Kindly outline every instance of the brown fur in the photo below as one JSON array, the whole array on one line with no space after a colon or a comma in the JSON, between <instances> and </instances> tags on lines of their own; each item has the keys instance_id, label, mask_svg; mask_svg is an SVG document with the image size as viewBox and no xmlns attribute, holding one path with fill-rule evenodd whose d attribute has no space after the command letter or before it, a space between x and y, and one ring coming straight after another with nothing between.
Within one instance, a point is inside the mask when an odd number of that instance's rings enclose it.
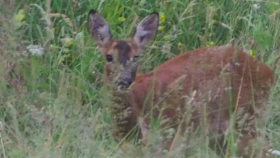
<instances>
[{"instance_id":1,"label":"brown fur","mask_svg":"<svg viewBox=\"0 0 280 158\"><path fill-rule=\"evenodd\" d=\"M209 48L203 48L187 52L167 61L154 70L144 74L138 74L131 89L131 96L133 99L133 107L136 111L137 115L134 117L144 117L147 125L150 121L150 116L145 117L153 108L154 118L159 115L161 107L167 104L171 105L163 111L162 117L171 119L169 122L177 122L177 118L181 115L192 115L191 123L196 127L202 126L201 119L206 116L209 124L208 130L212 138L217 134L223 134L229 126L229 122L231 115L229 109L237 113L236 124L246 114L250 115L246 119L244 127L236 126L236 130L241 131L242 135L239 146L247 146L246 144L257 139L255 124L257 118L262 121L264 119L262 116L266 108L266 103L273 81L273 71L266 65L262 62L256 60L249 56L245 52L237 51L230 46L216 46ZM185 75L181 89L177 88L177 93L171 92L165 100L159 103L160 98L169 90L168 85L173 83L173 81ZM181 96L189 95L195 91L197 92L194 105L185 105L188 106L194 106L191 112L185 111L188 107L184 107L186 100L181 99ZM232 92L232 108L230 108L228 92ZM242 147L238 151L240 156L246 157ZM206 114L201 113L204 104L206 104ZM152 90L156 93L147 99L147 96ZM216 145L224 146L222 144L210 143L211 149ZM226 148L225 146L222 151L218 150L217 153L225 152ZM173 127L177 128L178 124L174 123ZM156 76L155 83L152 82ZM251 103L254 99L255 103Z\"/></svg>"},{"instance_id":2,"label":"brown fur","mask_svg":"<svg viewBox=\"0 0 280 158\"><path fill-rule=\"evenodd\" d=\"M261 137L256 129L256 123L263 127L264 121L263 115L266 109L267 102L270 89L273 84L273 72L266 64L251 57L244 52L235 50L232 46L227 45L223 46L216 46L209 48L202 48L186 52L175 57L167 61L148 73L135 75L137 70L137 61L133 59L141 53L142 47L154 39L158 25L158 13L152 13L142 20L137 27L136 32L131 39L125 40L112 40L107 22L94 10L91 10L89 14L88 30L92 37L99 45L101 51L104 57L107 61L104 67L104 81L105 85L110 92L111 100L113 134L115 138L122 139L129 134L131 130L140 128L140 133L139 138L143 139L143 146L146 143L151 119L155 119L161 116L161 128L174 128L178 135L183 135L192 124L193 128L191 133L200 127L200 134L210 137L209 147L222 157L227 151L226 145L222 143L226 140L226 132L230 127L230 123L234 121L234 135L239 136L237 155L247 158L252 154L253 145L260 144L263 150L262 158L269 157L268 152L268 144L264 140L260 142L264 145L256 142ZM175 139L165 140L164 147L172 150L175 146ZM131 79L134 81L132 85L125 83L126 79ZM108 62L107 55L112 55L114 60ZM126 89L119 89L121 84ZM256 152L253 157L258 157Z\"/></svg>"}]
</instances>

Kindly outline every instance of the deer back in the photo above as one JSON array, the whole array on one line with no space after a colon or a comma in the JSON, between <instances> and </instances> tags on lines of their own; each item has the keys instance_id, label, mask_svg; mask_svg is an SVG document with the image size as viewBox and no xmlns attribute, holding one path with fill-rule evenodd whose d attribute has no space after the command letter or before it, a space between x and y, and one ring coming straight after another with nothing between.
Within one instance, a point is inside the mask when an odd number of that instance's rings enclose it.
<instances>
[{"instance_id":1,"label":"deer back","mask_svg":"<svg viewBox=\"0 0 280 158\"><path fill-rule=\"evenodd\" d=\"M227 123L217 120L228 120L230 113L239 109L241 115L248 113L251 115L257 113L257 109L265 108L263 102L269 93L270 88L273 83L273 72L265 63L261 62L242 51L236 51L233 47L225 45L226 46L217 46L209 48L202 48L186 52L175 57L167 61L148 73L144 74L138 74L132 87L131 92L135 109L140 112L143 111L143 115L150 113L151 109L155 109L153 115L158 116L163 106L168 106L163 112L163 116L172 120L182 117L186 111L186 98L192 99L196 102L192 108L193 112L191 112L194 116L192 121L198 124L201 113L201 107L206 105L210 125L213 130L217 132L225 130ZM179 78L184 75L180 87L171 86ZM193 92L197 92L195 96L191 96ZM149 121L149 116L145 119Z\"/></svg>"}]
</instances>

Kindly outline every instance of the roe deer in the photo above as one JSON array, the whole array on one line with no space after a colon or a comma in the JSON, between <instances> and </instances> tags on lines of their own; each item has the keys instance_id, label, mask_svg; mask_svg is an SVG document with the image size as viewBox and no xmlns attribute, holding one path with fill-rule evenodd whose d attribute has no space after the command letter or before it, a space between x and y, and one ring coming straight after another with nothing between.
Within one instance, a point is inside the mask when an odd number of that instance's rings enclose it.
<instances>
[{"instance_id":1,"label":"roe deer","mask_svg":"<svg viewBox=\"0 0 280 158\"><path fill-rule=\"evenodd\" d=\"M95 10L90 10L88 17L88 31L93 39L98 45L100 50L106 61L104 68L104 84L111 92L111 104L113 134L115 138L124 138L135 127L139 128L141 132L138 136L145 143L149 129L150 119L158 117L161 113L162 122L161 127L169 127L178 130L178 134L183 134L191 124L194 128L193 131L200 127L211 138L208 146L223 158L227 149L224 143L226 130L230 127L231 120L234 120L234 130L239 133L239 141L237 145L237 155L247 158L253 153L253 146L256 140L260 137L256 129L255 123L264 124L263 115L266 109L266 104L270 90L274 82L273 76L273 72L265 63L261 62L242 51L237 51L233 47L228 45L197 49L183 53L165 62L150 72L143 74L136 74L138 65L137 59L144 46L150 43L154 39L158 29L159 21L158 13L154 12L143 19L138 25L134 34L130 39L122 40L114 40L111 36L108 24L104 18ZM262 158L271 156L267 148L269 144L263 144ZM170 150L175 144L172 140L165 142Z\"/></svg>"}]
</instances>

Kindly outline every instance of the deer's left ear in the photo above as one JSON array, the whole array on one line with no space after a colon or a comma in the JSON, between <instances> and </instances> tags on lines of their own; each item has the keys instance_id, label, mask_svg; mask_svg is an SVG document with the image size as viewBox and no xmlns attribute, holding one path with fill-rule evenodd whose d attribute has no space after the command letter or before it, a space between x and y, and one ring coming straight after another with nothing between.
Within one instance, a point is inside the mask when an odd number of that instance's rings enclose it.
<instances>
[{"instance_id":1,"label":"deer's left ear","mask_svg":"<svg viewBox=\"0 0 280 158\"><path fill-rule=\"evenodd\" d=\"M158 13L154 12L144 18L138 25L136 29L136 31L132 38L136 44L140 47L146 46L145 45L150 43L155 37L158 29L159 23L159 17Z\"/></svg>"}]
</instances>

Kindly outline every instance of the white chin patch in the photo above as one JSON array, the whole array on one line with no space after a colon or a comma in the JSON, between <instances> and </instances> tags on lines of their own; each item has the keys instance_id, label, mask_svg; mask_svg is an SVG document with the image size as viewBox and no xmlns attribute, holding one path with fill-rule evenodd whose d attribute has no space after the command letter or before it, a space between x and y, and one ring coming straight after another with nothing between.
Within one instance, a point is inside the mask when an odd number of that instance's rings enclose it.
<instances>
[{"instance_id":1,"label":"white chin patch","mask_svg":"<svg viewBox=\"0 0 280 158\"><path fill-rule=\"evenodd\" d=\"M126 92L130 89L128 88L130 87L122 85L118 85L117 87L117 91L120 92Z\"/></svg>"},{"instance_id":2,"label":"white chin patch","mask_svg":"<svg viewBox=\"0 0 280 158\"><path fill-rule=\"evenodd\" d=\"M120 91L118 92L122 91L122 86L120 84L117 88L117 91Z\"/></svg>"}]
</instances>

